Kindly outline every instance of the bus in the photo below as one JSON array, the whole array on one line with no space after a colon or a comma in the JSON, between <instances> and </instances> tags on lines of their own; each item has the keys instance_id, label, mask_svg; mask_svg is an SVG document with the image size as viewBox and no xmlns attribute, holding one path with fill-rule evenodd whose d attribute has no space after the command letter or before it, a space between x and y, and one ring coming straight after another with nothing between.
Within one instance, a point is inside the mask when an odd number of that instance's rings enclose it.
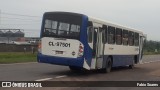
<instances>
[{"instance_id":1,"label":"bus","mask_svg":"<svg viewBox=\"0 0 160 90\"><path fill-rule=\"evenodd\" d=\"M41 42L39 43L38 50L37 61L41 63L45 63L52 64L69 66L70 70L80 70L84 69L89 70L96 70L96 69L106 73L110 72L112 67L124 66L128 66L132 69L134 65L139 63L142 59L143 51L143 47L144 41L146 37L142 32L131 28L116 24L108 22L98 19L90 17L86 15L77 13L69 12L46 12L45 14L44 12L42 23L40 36Z\"/></svg>"}]
</instances>

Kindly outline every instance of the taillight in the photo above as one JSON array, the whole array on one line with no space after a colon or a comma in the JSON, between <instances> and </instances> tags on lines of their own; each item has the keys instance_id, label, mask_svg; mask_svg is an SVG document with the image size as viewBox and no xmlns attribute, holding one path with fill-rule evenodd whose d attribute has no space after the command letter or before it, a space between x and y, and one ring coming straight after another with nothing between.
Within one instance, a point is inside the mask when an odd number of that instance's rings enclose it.
<instances>
[{"instance_id":1,"label":"taillight","mask_svg":"<svg viewBox=\"0 0 160 90\"><path fill-rule=\"evenodd\" d=\"M41 49L42 45L41 47L41 41L39 41L38 46L38 52L41 53Z\"/></svg>"},{"instance_id":2,"label":"taillight","mask_svg":"<svg viewBox=\"0 0 160 90\"><path fill-rule=\"evenodd\" d=\"M78 57L79 57L83 56L84 48L83 44L81 43L80 42L79 48Z\"/></svg>"}]
</instances>

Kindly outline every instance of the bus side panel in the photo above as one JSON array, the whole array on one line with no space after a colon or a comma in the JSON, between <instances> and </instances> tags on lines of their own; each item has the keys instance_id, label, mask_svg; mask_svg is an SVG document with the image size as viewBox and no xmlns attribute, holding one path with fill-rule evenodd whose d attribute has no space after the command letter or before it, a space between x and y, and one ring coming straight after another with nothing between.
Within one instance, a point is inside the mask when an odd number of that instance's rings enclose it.
<instances>
[{"instance_id":1,"label":"bus side panel","mask_svg":"<svg viewBox=\"0 0 160 90\"><path fill-rule=\"evenodd\" d=\"M134 56L136 55L113 55L113 63L112 67L122 66L135 64L134 63Z\"/></svg>"},{"instance_id":2,"label":"bus side panel","mask_svg":"<svg viewBox=\"0 0 160 90\"><path fill-rule=\"evenodd\" d=\"M112 67L123 66L130 65L134 64L135 56L137 56L137 59L139 63L138 56L139 55L104 55L103 59L104 57L103 64L103 68L105 68L108 56L109 57L111 57L113 61L112 63Z\"/></svg>"}]
</instances>

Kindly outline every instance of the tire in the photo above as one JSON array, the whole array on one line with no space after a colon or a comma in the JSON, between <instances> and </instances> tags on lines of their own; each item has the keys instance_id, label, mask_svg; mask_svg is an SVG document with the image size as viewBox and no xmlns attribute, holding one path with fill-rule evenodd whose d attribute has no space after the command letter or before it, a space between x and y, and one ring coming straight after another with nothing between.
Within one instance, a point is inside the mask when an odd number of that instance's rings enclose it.
<instances>
[{"instance_id":1,"label":"tire","mask_svg":"<svg viewBox=\"0 0 160 90\"><path fill-rule=\"evenodd\" d=\"M108 57L107 60L105 68L101 69L100 71L103 73L107 73L111 72L112 65L112 61L111 57Z\"/></svg>"},{"instance_id":2,"label":"tire","mask_svg":"<svg viewBox=\"0 0 160 90\"><path fill-rule=\"evenodd\" d=\"M133 60L133 64L131 65L129 65L129 69L133 69L134 67L135 62L136 64L136 60Z\"/></svg>"},{"instance_id":3,"label":"tire","mask_svg":"<svg viewBox=\"0 0 160 90\"><path fill-rule=\"evenodd\" d=\"M112 60L109 56L107 60L108 62L106 64L106 73L112 72L111 71L112 65Z\"/></svg>"},{"instance_id":4,"label":"tire","mask_svg":"<svg viewBox=\"0 0 160 90\"><path fill-rule=\"evenodd\" d=\"M134 65L129 65L129 69L133 69L134 67Z\"/></svg>"}]
</instances>

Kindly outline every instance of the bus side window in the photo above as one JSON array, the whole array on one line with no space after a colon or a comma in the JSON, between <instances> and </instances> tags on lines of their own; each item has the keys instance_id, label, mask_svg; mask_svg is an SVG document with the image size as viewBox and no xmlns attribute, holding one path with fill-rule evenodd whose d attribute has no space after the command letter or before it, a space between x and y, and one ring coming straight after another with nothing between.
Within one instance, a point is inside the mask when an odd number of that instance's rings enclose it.
<instances>
[{"instance_id":1,"label":"bus side window","mask_svg":"<svg viewBox=\"0 0 160 90\"><path fill-rule=\"evenodd\" d=\"M135 46L139 46L139 34L137 33L135 33L135 38L134 43L135 41Z\"/></svg>"},{"instance_id":2,"label":"bus side window","mask_svg":"<svg viewBox=\"0 0 160 90\"><path fill-rule=\"evenodd\" d=\"M108 43L110 44L114 44L115 42L115 27L108 26Z\"/></svg>"},{"instance_id":3,"label":"bus side window","mask_svg":"<svg viewBox=\"0 0 160 90\"><path fill-rule=\"evenodd\" d=\"M134 45L134 32L130 31L129 32L129 45L132 46Z\"/></svg>"},{"instance_id":4,"label":"bus side window","mask_svg":"<svg viewBox=\"0 0 160 90\"><path fill-rule=\"evenodd\" d=\"M103 28L102 35L102 40L103 44L107 43L107 26L105 25L103 25L103 26L102 30Z\"/></svg>"},{"instance_id":5,"label":"bus side window","mask_svg":"<svg viewBox=\"0 0 160 90\"><path fill-rule=\"evenodd\" d=\"M122 43L122 29L118 28L116 28L116 43L117 45L121 45Z\"/></svg>"},{"instance_id":6,"label":"bus side window","mask_svg":"<svg viewBox=\"0 0 160 90\"><path fill-rule=\"evenodd\" d=\"M128 30L123 30L123 45L128 45Z\"/></svg>"},{"instance_id":7,"label":"bus side window","mask_svg":"<svg viewBox=\"0 0 160 90\"><path fill-rule=\"evenodd\" d=\"M93 39L92 41L93 37L93 27L88 27L87 30L88 39L88 43L92 43Z\"/></svg>"},{"instance_id":8,"label":"bus side window","mask_svg":"<svg viewBox=\"0 0 160 90\"><path fill-rule=\"evenodd\" d=\"M105 33L105 38L107 44L108 38L108 30L106 26Z\"/></svg>"},{"instance_id":9,"label":"bus side window","mask_svg":"<svg viewBox=\"0 0 160 90\"><path fill-rule=\"evenodd\" d=\"M98 28L94 27L93 32L93 37L94 35L93 40L93 50L92 55L95 59L96 55L96 48L97 38L97 34Z\"/></svg>"},{"instance_id":10,"label":"bus side window","mask_svg":"<svg viewBox=\"0 0 160 90\"><path fill-rule=\"evenodd\" d=\"M106 43L105 36L105 31L106 30L102 29L102 41L104 45Z\"/></svg>"},{"instance_id":11,"label":"bus side window","mask_svg":"<svg viewBox=\"0 0 160 90\"><path fill-rule=\"evenodd\" d=\"M92 43L93 41L93 23L90 21L88 21L87 34L88 43Z\"/></svg>"}]
</instances>

